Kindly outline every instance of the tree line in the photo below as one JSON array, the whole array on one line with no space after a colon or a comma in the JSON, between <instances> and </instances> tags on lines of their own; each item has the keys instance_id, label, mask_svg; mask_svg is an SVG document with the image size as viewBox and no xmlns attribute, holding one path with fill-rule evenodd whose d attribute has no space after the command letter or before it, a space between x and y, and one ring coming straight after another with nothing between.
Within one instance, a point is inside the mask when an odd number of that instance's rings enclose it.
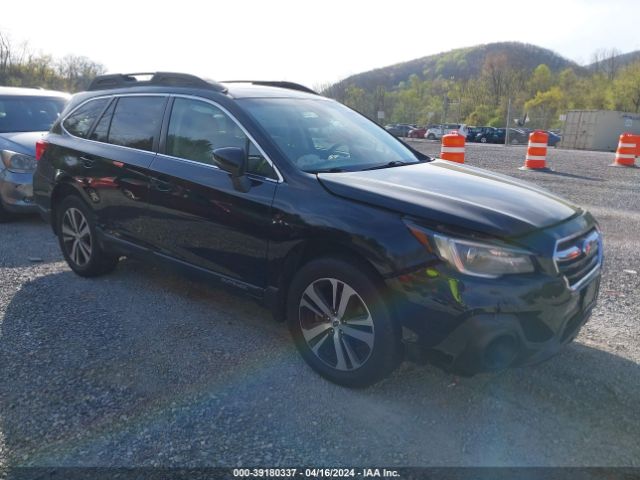
<instances>
[{"instance_id":1,"label":"tree line","mask_svg":"<svg viewBox=\"0 0 640 480\"><path fill-rule=\"evenodd\" d=\"M342 82L323 88L325 94L376 120L379 112L384 112L384 123L413 123L421 125L436 123L462 123L502 127L506 125L507 109L511 108L511 119L526 127L547 129L561 127L561 115L572 109L595 109L616 110L640 113L640 59L623 66L617 61L618 51L601 51L594 53L592 66L587 69L570 67L554 72L544 63L531 70L513 67L505 54L493 54L486 57L480 74L469 78L440 77L423 79L414 74L391 90L381 87L369 90Z\"/></svg>"},{"instance_id":2,"label":"tree line","mask_svg":"<svg viewBox=\"0 0 640 480\"><path fill-rule=\"evenodd\" d=\"M68 55L62 58L56 59L50 55L33 51L27 43L15 44L8 35L0 32L0 85L7 86L29 87L50 89L71 92L76 92L86 89L93 78L105 72L104 66L83 56Z\"/></svg>"}]
</instances>

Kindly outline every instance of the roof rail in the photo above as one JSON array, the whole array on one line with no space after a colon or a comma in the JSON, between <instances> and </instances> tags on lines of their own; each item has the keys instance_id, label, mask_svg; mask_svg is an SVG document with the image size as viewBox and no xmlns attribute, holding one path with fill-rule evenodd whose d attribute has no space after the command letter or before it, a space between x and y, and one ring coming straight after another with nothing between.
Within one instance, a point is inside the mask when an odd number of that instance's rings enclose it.
<instances>
[{"instance_id":1,"label":"roof rail","mask_svg":"<svg viewBox=\"0 0 640 480\"><path fill-rule=\"evenodd\" d=\"M210 89L219 92L226 92L227 88L216 82L205 80L193 75L181 73L165 72L143 72L139 73L115 74L102 75L95 77L87 89L91 91L142 86L159 86L186 87Z\"/></svg>"},{"instance_id":2,"label":"roof rail","mask_svg":"<svg viewBox=\"0 0 640 480\"><path fill-rule=\"evenodd\" d=\"M255 85L269 86L283 88L287 89L300 91L317 95L319 95L318 93L310 88L300 84L292 82L286 81L272 81L250 80L231 80L222 82L223 83L249 83Z\"/></svg>"}]
</instances>

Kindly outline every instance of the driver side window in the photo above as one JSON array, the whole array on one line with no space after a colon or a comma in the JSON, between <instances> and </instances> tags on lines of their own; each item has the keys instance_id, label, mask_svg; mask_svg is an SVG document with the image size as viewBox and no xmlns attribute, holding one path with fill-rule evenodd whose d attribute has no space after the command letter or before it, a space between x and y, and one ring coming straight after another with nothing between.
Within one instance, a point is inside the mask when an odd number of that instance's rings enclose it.
<instances>
[{"instance_id":1,"label":"driver side window","mask_svg":"<svg viewBox=\"0 0 640 480\"><path fill-rule=\"evenodd\" d=\"M218 148L225 147L243 147L248 154L247 172L273 179L277 179L277 175L269 163L236 123L224 112L216 106L199 100L176 98L173 105L169 123L166 146L166 154L172 156L186 159L214 166L213 151Z\"/></svg>"}]
</instances>

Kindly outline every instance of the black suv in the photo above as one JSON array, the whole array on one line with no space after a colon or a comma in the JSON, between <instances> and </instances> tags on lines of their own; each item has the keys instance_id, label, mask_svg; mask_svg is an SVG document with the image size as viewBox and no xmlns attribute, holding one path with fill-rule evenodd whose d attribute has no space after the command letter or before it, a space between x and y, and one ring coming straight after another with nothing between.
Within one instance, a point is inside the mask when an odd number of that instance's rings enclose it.
<instances>
[{"instance_id":1,"label":"black suv","mask_svg":"<svg viewBox=\"0 0 640 480\"><path fill-rule=\"evenodd\" d=\"M473 167L431 159L411 149L365 117L302 86L285 82L210 82L184 74L157 73L149 76L113 75L98 77L87 92L77 94L37 148L38 164L34 182L35 198L43 216L50 221L70 268L81 276L96 276L113 270L122 254L155 259L202 274L262 300L278 317L286 320L301 355L315 370L336 383L353 386L368 385L389 373L407 353L435 362L450 371L468 374L541 361L572 340L587 319L597 298L602 258L601 236L591 214L540 188Z\"/></svg>"}]
</instances>

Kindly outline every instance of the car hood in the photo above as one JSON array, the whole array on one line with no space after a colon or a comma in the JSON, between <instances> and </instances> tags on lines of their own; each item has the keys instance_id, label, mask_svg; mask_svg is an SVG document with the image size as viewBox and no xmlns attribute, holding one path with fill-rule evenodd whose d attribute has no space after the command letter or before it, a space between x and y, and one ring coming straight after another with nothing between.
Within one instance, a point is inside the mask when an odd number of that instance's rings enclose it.
<instances>
[{"instance_id":1,"label":"car hood","mask_svg":"<svg viewBox=\"0 0 640 480\"><path fill-rule=\"evenodd\" d=\"M553 225L582 212L580 208L561 198L531 184L481 169L439 160L432 162L368 171L337 173L321 173L317 175L320 182L333 194L395 211L442 225L455 226L501 237L520 236L535 230Z\"/></svg>"},{"instance_id":2,"label":"car hood","mask_svg":"<svg viewBox=\"0 0 640 480\"><path fill-rule=\"evenodd\" d=\"M35 155L35 147L36 141L40 139L47 132L8 132L4 133L0 133L0 148L15 151L33 156Z\"/></svg>"}]
</instances>

